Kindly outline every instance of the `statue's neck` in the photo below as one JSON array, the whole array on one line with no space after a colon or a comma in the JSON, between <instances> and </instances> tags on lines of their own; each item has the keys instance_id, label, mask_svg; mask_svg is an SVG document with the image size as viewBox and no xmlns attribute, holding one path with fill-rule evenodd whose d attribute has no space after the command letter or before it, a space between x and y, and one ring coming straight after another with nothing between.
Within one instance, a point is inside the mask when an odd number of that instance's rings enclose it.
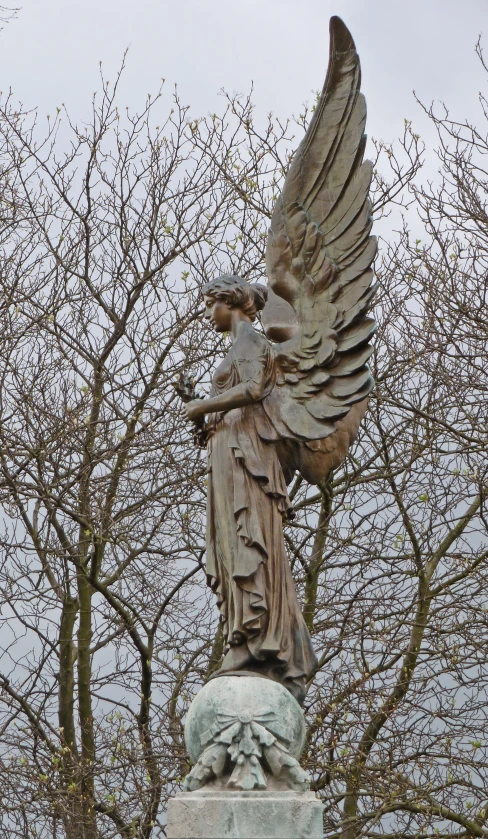
<instances>
[{"instance_id":1,"label":"statue's neck","mask_svg":"<svg viewBox=\"0 0 488 839\"><path fill-rule=\"evenodd\" d=\"M251 325L251 319L240 310L236 309L232 311L232 321L231 330L230 330L233 344L237 340L243 328L247 325Z\"/></svg>"}]
</instances>

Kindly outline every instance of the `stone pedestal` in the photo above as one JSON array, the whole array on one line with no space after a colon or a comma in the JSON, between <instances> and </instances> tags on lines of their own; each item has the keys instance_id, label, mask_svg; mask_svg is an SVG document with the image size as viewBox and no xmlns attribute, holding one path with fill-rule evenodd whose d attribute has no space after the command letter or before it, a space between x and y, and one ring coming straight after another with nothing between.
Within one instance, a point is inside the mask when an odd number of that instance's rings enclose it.
<instances>
[{"instance_id":1,"label":"stone pedestal","mask_svg":"<svg viewBox=\"0 0 488 839\"><path fill-rule=\"evenodd\" d=\"M224 791L220 792L199 790L194 792L180 793L170 800L167 815L167 839L322 839L323 834L322 815L323 807L313 792L275 791Z\"/></svg>"},{"instance_id":2,"label":"stone pedestal","mask_svg":"<svg viewBox=\"0 0 488 839\"><path fill-rule=\"evenodd\" d=\"M310 790L309 777L299 763L305 740L305 723L302 710L292 695L279 683L252 675L227 675L214 679L205 685L192 702L185 723L185 743L194 766L185 780L185 790L169 801L167 817L167 839L323 839L322 804Z\"/></svg>"}]
</instances>

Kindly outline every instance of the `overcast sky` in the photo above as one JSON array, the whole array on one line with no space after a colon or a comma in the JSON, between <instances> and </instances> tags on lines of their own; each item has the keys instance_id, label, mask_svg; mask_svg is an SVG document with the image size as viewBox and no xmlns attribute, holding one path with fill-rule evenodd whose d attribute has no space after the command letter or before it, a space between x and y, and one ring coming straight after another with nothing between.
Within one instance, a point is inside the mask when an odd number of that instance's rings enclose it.
<instances>
[{"instance_id":1,"label":"overcast sky","mask_svg":"<svg viewBox=\"0 0 488 839\"><path fill-rule=\"evenodd\" d=\"M475 115L478 89L488 87L473 49L478 36L484 32L488 56L488 0L288 0L77 0L24 0L17 19L6 26L0 36L0 89L12 88L15 96L27 106L39 105L42 114L52 113L55 106L64 102L77 120L89 115L91 95L98 85L99 60L103 61L106 77L112 81L126 46L130 48L122 95L123 103L137 107L149 91L156 91L160 77L179 85L183 101L191 106L196 116L218 108L218 89L246 92L253 81L257 108L264 116L270 109L282 117L298 112L301 104L322 86L328 59L328 20L333 13L341 16L353 34L363 63L363 85L369 109L368 135L391 141L402 129L404 117L412 119L429 143L433 143L412 93L414 89L423 100L443 99L458 116Z\"/></svg>"}]
</instances>

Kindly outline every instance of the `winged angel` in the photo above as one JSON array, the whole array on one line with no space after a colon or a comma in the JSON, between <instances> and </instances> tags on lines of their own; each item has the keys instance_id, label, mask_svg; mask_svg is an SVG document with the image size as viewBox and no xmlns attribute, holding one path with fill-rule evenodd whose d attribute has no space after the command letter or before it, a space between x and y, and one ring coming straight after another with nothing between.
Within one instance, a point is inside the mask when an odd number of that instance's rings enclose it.
<instances>
[{"instance_id":1,"label":"winged angel","mask_svg":"<svg viewBox=\"0 0 488 839\"><path fill-rule=\"evenodd\" d=\"M255 674L278 680L301 701L316 662L310 636L299 606L284 544L283 521L291 507L286 486L297 470L310 483L316 483L343 460L364 415L373 382L367 364L375 323L366 313L373 294L371 266L377 243L370 233L372 223L369 196L371 164L364 161L366 105L360 90L360 63L352 37L340 18L332 17L329 67L322 94L303 140L293 158L282 191L273 212L266 254L268 289L235 276L221 276L204 286L205 317L217 332L229 331L233 345L213 375L211 397L191 400L186 406L187 417L198 422L207 414L208 444L207 582L216 593L227 647L219 674ZM259 310L266 337L252 327Z\"/></svg>"}]
</instances>

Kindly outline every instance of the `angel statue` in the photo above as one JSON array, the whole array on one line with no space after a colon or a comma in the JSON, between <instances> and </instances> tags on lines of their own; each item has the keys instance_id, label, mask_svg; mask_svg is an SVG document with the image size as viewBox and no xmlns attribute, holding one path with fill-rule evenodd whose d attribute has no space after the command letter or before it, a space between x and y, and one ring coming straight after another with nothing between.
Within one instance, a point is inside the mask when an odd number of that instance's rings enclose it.
<instances>
[{"instance_id":1,"label":"angel statue","mask_svg":"<svg viewBox=\"0 0 488 839\"><path fill-rule=\"evenodd\" d=\"M282 524L291 510L287 486L296 471L314 485L343 461L365 411L373 382L367 363L372 350L369 343L375 329L374 320L366 314L374 291L372 266L377 242L370 234L372 224L370 199L371 163L364 162L366 105L360 90L360 63L352 37L341 19L332 17L329 66L324 87L306 133L293 158L272 215L266 254L268 288L231 275L219 276L204 287L205 317L217 332L230 332L233 345L213 375L210 398L188 400L185 408L188 419L201 422L207 416L208 457L207 580L217 597L227 647L218 675L261 675L282 683L301 703L317 659L298 601L285 548ZM259 311L264 334L253 327Z\"/></svg>"}]
</instances>

